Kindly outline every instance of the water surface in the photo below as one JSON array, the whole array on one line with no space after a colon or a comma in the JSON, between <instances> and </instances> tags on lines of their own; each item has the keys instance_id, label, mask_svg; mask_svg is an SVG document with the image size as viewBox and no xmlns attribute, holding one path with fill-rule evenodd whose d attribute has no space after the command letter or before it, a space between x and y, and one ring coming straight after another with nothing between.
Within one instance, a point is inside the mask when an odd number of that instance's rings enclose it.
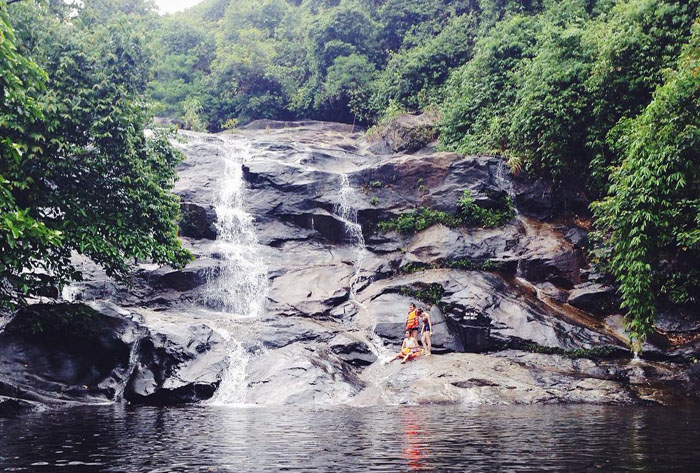
<instances>
[{"instance_id":1,"label":"water surface","mask_svg":"<svg viewBox=\"0 0 700 473\"><path fill-rule=\"evenodd\" d=\"M206 406L172 408L116 406L70 408L30 415L17 419L0 419L0 471L69 472L210 472L325 471L352 472L375 471L408 472L430 471L517 472L570 471L697 471L700 454L700 410L596 406L505 406L472 408L445 406L319 409L281 408L249 408Z\"/></svg>"}]
</instances>

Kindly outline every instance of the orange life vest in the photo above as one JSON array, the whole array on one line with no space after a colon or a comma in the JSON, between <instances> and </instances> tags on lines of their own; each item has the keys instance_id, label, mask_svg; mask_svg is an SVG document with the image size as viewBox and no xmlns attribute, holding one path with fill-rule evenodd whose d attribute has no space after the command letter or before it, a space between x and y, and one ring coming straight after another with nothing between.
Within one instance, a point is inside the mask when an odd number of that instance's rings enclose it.
<instances>
[{"instance_id":1,"label":"orange life vest","mask_svg":"<svg viewBox=\"0 0 700 473\"><path fill-rule=\"evenodd\" d=\"M418 328L419 326L419 318L416 310L412 310L408 315L407 319L406 326L407 329L411 329Z\"/></svg>"}]
</instances>

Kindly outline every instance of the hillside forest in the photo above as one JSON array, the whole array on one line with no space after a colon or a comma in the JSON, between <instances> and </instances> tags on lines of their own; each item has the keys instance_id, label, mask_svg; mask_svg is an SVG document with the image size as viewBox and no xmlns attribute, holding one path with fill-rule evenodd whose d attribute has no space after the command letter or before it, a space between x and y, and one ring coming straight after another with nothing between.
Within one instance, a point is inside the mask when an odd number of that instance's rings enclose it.
<instances>
[{"instance_id":1,"label":"hillside forest","mask_svg":"<svg viewBox=\"0 0 700 473\"><path fill-rule=\"evenodd\" d=\"M2 272L0 301L14 305L50 283L63 283L81 277L69 263L71 250L89 255L118 277L128 278L129 260L142 257L180 266L190 257L176 242L177 203L170 193L179 156L164 133L144 134L153 115L172 119L188 129L217 132L263 118L283 120L312 119L352 123L371 132L400 114L428 113L435 118L440 150L501 156L515 173L525 173L545 181L565 202L572 194L587 204L570 215L591 226L590 262L616 282L631 336L642 341L653 329L655 316L664 309L697 313L700 305L700 26L697 0L206 0L182 13L160 16L148 0L88 0L78 3L26 0L0 3L0 84L5 94L0 109L0 245ZM113 158L119 160L121 173L104 172ZM43 267L47 272L30 276L26 267ZM146 207L157 219L140 219Z\"/></svg>"}]
</instances>

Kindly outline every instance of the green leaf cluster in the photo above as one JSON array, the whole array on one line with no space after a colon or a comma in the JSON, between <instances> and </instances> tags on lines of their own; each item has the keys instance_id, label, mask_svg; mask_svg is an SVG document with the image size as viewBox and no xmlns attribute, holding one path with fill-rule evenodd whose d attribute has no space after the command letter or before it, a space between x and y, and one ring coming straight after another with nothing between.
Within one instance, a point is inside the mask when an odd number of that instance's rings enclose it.
<instances>
[{"instance_id":1,"label":"green leaf cluster","mask_svg":"<svg viewBox=\"0 0 700 473\"><path fill-rule=\"evenodd\" d=\"M504 197L498 208L484 208L477 204L469 191L465 190L458 201L458 213L452 213L423 207L416 210L403 213L394 218L378 222L377 229L381 232L395 231L401 233L408 234L418 232L437 224L441 224L451 228L462 226L494 227L504 225L514 217L514 209L512 201L509 196Z\"/></svg>"},{"instance_id":2,"label":"green leaf cluster","mask_svg":"<svg viewBox=\"0 0 700 473\"><path fill-rule=\"evenodd\" d=\"M151 117L144 95L152 58L147 33L151 14L147 2L118 2L114 0L84 1L81 6L21 2L8 7L0 4L0 82L3 92L0 111L0 305L13 305L39 294L49 286L57 287L82 277L70 262L73 251L89 257L102 266L109 275L126 282L134 261L147 260L162 264L183 265L192 258L177 239L178 198L170 192L176 178L175 168L183 157L170 144L167 132L145 133Z\"/></svg>"},{"instance_id":3,"label":"green leaf cluster","mask_svg":"<svg viewBox=\"0 0 700 473\"><path fill-rule=\"evenodd\" d=\"M594 204L596 225L603 252L599 252L600 264L616 277L623 306L627 311L628 330L633 338L641 340L652 331L657 310L664 301L696 307L700 292L700 187L700 20L694 24L691 40L684 48L675 69L667 72L664 84L657 89L650 104L636 118L621 120L610 134L616 138L613 143L622 158L620 165L613 168L607 197Z\"/></svg>"},{"instance_id":4,"label":"green leaf cluster","mask_svg":"<svg viewBox=\"0 0 700 473\"><path fill-rule=\"evenodd\" d=\"M434 283L427 285L419 285L419 287L410 287L404 286L400 288L399 293L402 295L419 300L425 303L439 305L445 291L443 286L438 283Z\"/></svg>"}]
</instances>

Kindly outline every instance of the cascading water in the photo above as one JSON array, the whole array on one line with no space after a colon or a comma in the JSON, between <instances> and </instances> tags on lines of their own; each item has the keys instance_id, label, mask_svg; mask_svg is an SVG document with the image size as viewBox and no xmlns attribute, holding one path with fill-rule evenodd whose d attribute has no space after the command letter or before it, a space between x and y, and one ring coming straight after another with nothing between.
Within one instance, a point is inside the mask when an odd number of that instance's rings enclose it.
<instances>
[{"instance_id":1,"label":"cascading water","mask_svg":"<svg viewBox=\"0 0 700 473\"><path fill-rule=\"evenodd\" d=\"M368 254L362 228L357 219L357 210L353 205L356 190L350 184L347 174L340 174L339 200L334 207L334 212L344 224L346 233L349 237L351 242L356 247L356 255L354 263L354 273L350 282L349 299L357 308L360 315L358 322L367 333L367 346L378 356L382 356L384 352L384 344L375 332L376 322L364 305L356 298L358 286L362 281L362 275L363 263Z\"/></svg>"},{"instance_id":2,"label":"cascading water","mask_svg":"<svg viewBox=\"0 0 700 473\"><path fill-rule=\"evenodd\" d=\"M137 361L139 350L141 343L141 339L137 338L132 344L129 359L123 381L122 382L115 393L114 398L115 401L119 401L123 400L124 392L129 381L136 368Z\"/></svg>"},{"instance_id":3,"label":"cascading water","mask_svg":"<svg viewBox=\"0 0 700 473\"><path fill-rule=\"evenodd\" d=\"M245 377L248 355L242 344L231 335L231 331L227 327L240 331L240 322L258 318L263 314L268 284L267 269L259 255L260 249L253 225L253 217L244 209L242 164L247 160L251 151L249 143L239 139L228 139L219 148L223 157L225 167L221 187L216 199L215 206L217 217L217 251L222 261L217 271L211 274L206 294L206 302L209 307L227 314L218 329L228 338L229 348L229 365L217 391L211 402L215 404L239 404L245 402Z\"/></svg>"},{"instance_id":4,"label":"cascading water","mask_svg":"<svg viewBox=\"0 0 700 473\"><path fill-rule=\"evenodd\" d=\"M334 207L334 213L340 218L344 225L346 233L350 238L351 243L356 247L357 251L355 262L355 272L351 280L350 289L350 298L355 304L360 305L355 299L357 285L360 281L363 260L366 256L366 245L361 225L357 222L357 210L352 204L355 191L350 185L348 177L345 173L340 176L340 183L339 200Z\"/></svg>"}]
</instances>

